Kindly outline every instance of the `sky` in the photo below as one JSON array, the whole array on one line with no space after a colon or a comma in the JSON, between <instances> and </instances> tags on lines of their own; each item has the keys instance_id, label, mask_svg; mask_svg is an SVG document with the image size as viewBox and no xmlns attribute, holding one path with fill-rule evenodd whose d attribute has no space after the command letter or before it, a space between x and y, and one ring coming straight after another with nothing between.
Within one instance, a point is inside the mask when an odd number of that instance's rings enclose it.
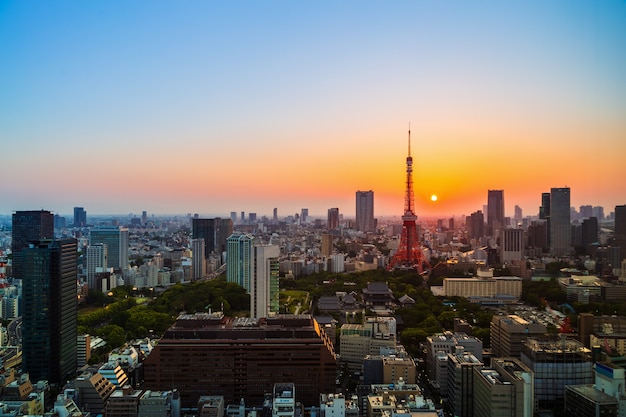
<instances>
[{"instance_id":1,"label":"sky","mask_svg":"<svg viewBox=\"0 0 626 417\"><path fill-rule=\"evenodd\" d=\"M89 215L125 213L227 215L232 211L270 215L275 206L282 217L307 208L312 215L325 216L329 207L338 207L345 217L354 216L356 190L374 190L376 217L403 214L409 125L416 211L419 217L467 215L484 207L489 189L504 189L505 216L513 216L514 205L521 206L524 216L537 215L542 193L554 187L571 187L571 206L604 206L606 214L626 203L626 1L549 1L281 1L7 1L0 1L0 215L18 210L44 209L69 215L75 206L83 206Z\"/></svg>"}]
</instances>

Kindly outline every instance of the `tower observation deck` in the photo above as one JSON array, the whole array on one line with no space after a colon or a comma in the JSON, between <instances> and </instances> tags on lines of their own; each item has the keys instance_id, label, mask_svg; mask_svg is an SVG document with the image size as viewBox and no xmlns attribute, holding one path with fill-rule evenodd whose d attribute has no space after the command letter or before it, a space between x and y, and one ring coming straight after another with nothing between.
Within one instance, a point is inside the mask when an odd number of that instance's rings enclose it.
<instances>
[{"instance_id":1,"label":"tower observation deck","mask_svg":"<svg viewBox=\"0 0 626 417\"><path fill-rule=\"evenodd\" d=\"M411 150L410 129L408 130L408 155L406 159L406 182L404 212L402 217L403 225L399 245L389 264L389 269L402 269L415 268L421 274L425 265L429 265L419 243L416 221L417 217L414 210L414 198L412 172L413 172L413 162L411 154Z\"/></svg>"}]
</instances>

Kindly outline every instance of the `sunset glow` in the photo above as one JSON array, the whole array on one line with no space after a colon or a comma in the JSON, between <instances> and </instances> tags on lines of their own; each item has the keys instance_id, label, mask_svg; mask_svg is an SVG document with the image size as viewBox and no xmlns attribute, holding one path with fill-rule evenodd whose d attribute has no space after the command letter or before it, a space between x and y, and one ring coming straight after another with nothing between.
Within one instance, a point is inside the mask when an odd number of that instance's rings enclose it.
<instances>
[{"instance_id":1,"label":"sunset glow","mask_svg":"<svg viewBox=\"0 0 626 417\"><path fill-rule=\"evenodd\" d=\"M506 216L519 204L525 215L537 215L542 193L554 187L570 186L572 206L603 205L607 214L626 201L626 2L567 1L482 3L459 2L376 2L256 3L234 4L218 2L41 2L35 7L23 2L5 2L0 8L0 40L0 54L9 65L0 65L0 132L3 160L0 169L4 181L0 212L43 208L67 214L78 204L92 214L155 213L192 213L225 215L234 210L270 215L275 206L282 217L306 207L312 215L325 215L329 207L338 207L344 216L355 216L355 190L374 190L376 216L399 216L403 213L408 126L410 122L416 212L420 217L466 215L484 207L488 189L504 189Z\"/></svg>"}]
</instances>

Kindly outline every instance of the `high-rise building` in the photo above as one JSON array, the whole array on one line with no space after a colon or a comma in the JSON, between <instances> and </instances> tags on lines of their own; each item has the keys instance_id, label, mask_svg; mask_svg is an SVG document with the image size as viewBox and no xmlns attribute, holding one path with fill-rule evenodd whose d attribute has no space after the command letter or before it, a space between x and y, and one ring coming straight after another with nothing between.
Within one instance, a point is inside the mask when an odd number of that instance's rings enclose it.
<instances>
[{"instance_id":1,"label":"high-rise building","mask_svg":"<svg viewBox=\"0 0 626 417\"><path fill-rule=\"evenodd\" d=\"M192 238L195 239L202 238L205 242L205 258L208 259L212 253L221 254L226 251L227 238L233 233L233 220L221 218L217 218L196 218L192 219ZM244 218L242 217L241 221L243 222Z\"/></svg>"},{"instance_id":2,"label":"high-rise building","mask_svg":"<svg viewBox=\"0 0 626 417\"><path fill-rule=\"evenodd\" d=\"M517 223L522 221L523 216L521 207L517 205L515 205L514 220L516 223L517 226Z\"/></svg>"},{"instance_id":3,"label":"high-rise building","mask_svg":"<svg viewBox=\"0 0 626 417\"><path fill-rule=\"evenodd\" d=\"M512 261L519 261L523 259L525 246L524 244L525 236L524 230L520 228L510 229L501 229L500 256L500 261L503 263L509 263Z\"/></svg>"},{"instance_id":4,"label":"high-rise building","mask_svg":"<svg viewBox=\"0 0 626 417\"><path fill-rule=\"evenodd\" d=\"M309 212L308 208L302 208L301 211L300 219L300 223L303 224L308 222Z\"/></svg>"},{"instance_id":5,"label":"high-rise building","mask_svg":"<svg viewBox=\"0 0 626 417\"><path fill-rule=\"evenodd\" d=\"M191 239L192 255L192 276L193 280L198 280L202 278L207 272L207 267L205 253L205 241L201 238L196 239Z\"/></svg>"},{"instance_id":6,"label":"high-rise building","mask_svg":"<svg viewBox=\"0 0 626 417\"><path fill-rule=\"evenodd\" d=\"M142 211L141 221L142 225L146 225L147 223L147 211Z\"/></svg>"},{"instance_id":7,"label":"high-rise building","mask_svg":"<svg viewBox=\"0 0 626 417\"><path fill-rule=\"evenodd\" d=\"M356 191L356 229L365 232L371 232L375 231L374 208L374 192L371 190L367 191Z\"/></svg>"},{"instance_id":8,"label":"high-rise building","mask_svg":"<svg viewBox=\"0 0 626 417\"><path fill-rule=\"evenodd\" d=\"M474 416L523 417L533 417L535 408L534 399L534 381L533 374L528 367L519 360L514 358L491 358L491 368L474 368Z\"/></svg>"},{"instance_id":9,"label":"high-rise building","mask_svg":"<svg viewBox=\"0 0 626 417\"><path fill-rule=\"evenodd\" d=\"M626 205L620 205L615 207L615 221L614 238L617 245L620 249L619 257L620 256L619 265L626 257Z\"/></svg>"},{"instance_id":10,"label":"high-rise building","mask_svg":"<svg viewBox=\"0 0 626 417\"><path fill-rule=\"evenodd\" d=\"M327 229L330 230L335 230L339 228L339 208L329 208L328 210Z\"/></svg>"},{"instance_id":11,"label":"high-rise building","mask_svg":"<svg viewBox=\"0 0 626 417\"><path fill-rule=\"evenodd\" d=\"M466 223L468 231L468 237L471 239L481 239L484 235L484 215L482 211L478 210L466 218Z\"/></svg>"},{"instance_id":12,"label":"high-rise building","mask_svg":"<svg viewBox=\"0 0 626 417\"><path fill-rule=\"evenodd\" d=\"M552 255L559 256L563 256L569 254L571 249L570 192L570 188L552 188L550 195L550 248Z\"/></svg>"},{"instance_id":13,"label":"high-rise building","mask_svg":"<svg viewBox=\"0 0 626 417\"><path fill-rule=\"evenodd\" d=\"M238 403L242 397L254 404L261 404L266 394L277 381L288 381L294 384L296 391L296 400L307 407L319 404L319 393L333 392L336 388L335 381L337 369L336 357L331 339L313 318L307 315L281 315L263 320L248 318L231 318L218 314L181 315L167 331L143 363L145 389L162 390L178 387L182 407L195 407L201 395L206 395L208 385L213 395L222 395L227 403Z\"/></svg>"},{"instance_id":14,"label":"high-rise building","mask_svg":"<svg viewBox=\"0 0 626 417\"><path fill-rule=\"evenodd\" d=\"M29 242L37 241L54 238L54 216L50 211L42 210L37 211L16 211L12 216L12 241L11 248L13 256L12 267L12 275L16 278L21 278L22 268L21 251L28 246Z\"/></svg>"},{"instance_id":15,"label":"high-rise building","mask_svg":"<svg viewBox=\"0 0 626 417\"><path fill-rule=\"evenodd\" d=\"M332 235L328 233L324 233L321 237L321 255L325 257L329 257L333 252L333 235Z\"/></svg>"},{"instance_id":16,"label":"high-rise building","mask_svg":"<svg viewBox=\"0 0 626 417\"><path fill-rule=\"evenodd\" d=\"M539 218L546 221L546 241L547 247L550 247L550 241L551 237L550 226L551 209L550 205L551 197L551 193L543 192L541 198L541 205L539 209Z\"/></svg>"},{"instance_id":17,"label":"high-rise building","mask_svg":"<svg viewBox=\"0 0 626 417\"><path fill-rule=\"evenodd\" d=\"M504 216L505 212L504 207L504 190L488 190L487 218L488 234L493 237L497 236L498 231L504 228Z\"/></svg>"},{"instance_id":18,"label":"high-rise building","mask_svg":"<svg viewBox=\"0 0 626 417\"><path fill-rule=\"evenodd\" d=\"M250 294L250 317L257 319L268 317L279 313L279 263L280 247L276 245L253 245L252 252Z\"/></svg>"},{"instance_id":19,"label":"high-rise building","mask_svg":"<svg viewBox=\"0 0 626 417\"><path fill-rule=\"evenodd\" d=\"M273 210L273 222L277 222L278 220L278 210L279 209L275 208Z\"/></svg>"},{"instance_id":20,"label":"high-rise building","mask_svg":"<svg viewBox=\"0 0 626 417\"><path fill-rule=\"evenodd\" d=\"M566 386L589 384L593 383L593 363L591 359L591 350L587 348L579 341L566 338L561 333L560 337L555 336L540 338L531 337L523 343L520 359L534 373L535 398L537 405L542 408L547 407L553 409L563 406L565 397Z\"/></svg>"},{"instance_id":21,"label":"high-rise building","mask_svg":"<svg viewBox=\"0 0 626 417\"><path fill-rule=\"evenodd\" d=\"M31 381L46 380L58 384L64 383L66 377L75 373L77 368L77 301L76 297L77 263L77 241L73 239L43 240L23 249L23 319L22 330L23 344L22 369L30 374Z\"/></svg>"},{"instance_id":22,"label":"high-rise building","mask_svg":"<svg viewBox=\"0 0 626 417\"><path fill-rule=\"evenodd\" d=\"M73 226L76 227L85 227L87 224L87 216L86 212L83 207L74 207L74 211Z\"/></svg>"},{"instance_id":23,"label":"high-rise building","mask_svg":"<svg viewBox=\"0 0 626 417\"><path fill-rule=\"evenodd\" d=\"M538 322L533 322L516 315L494 315L490 324L491 344L494 355L500 357L517 357L519 358L523 343L530 337L538 337L547 334L547 329L545 325Z\"/></svg>"},{"instance_id":24,"label":"high-rise building","mask_svg":"<svg viewBox=\"0 0 626 417\"><path fill-rule=\"evenodd\" d=\"M227 238L226 261L226 269L227 281L241 285L249 294L250 290L252 248L254 239L253 235L237 232Z\"/></svg>"},{"instance_id":25,"label":"high-rise building","mask_svg":"<svg viewBox=\"0 0 626 417\"><path fill-rule=\"evenodd\" d=\"M103 243L94 243L96 244L89 245L86 252L87 260L86 258L87 280L88 288L91 289L101 290L97 284L96 279L97 274L103 273L108 267L108 246Z\"/></svg>"},{"instance_id":26,"label":"high-rise building","mask_svg":"<svg viewBox=\"0 0 626 417\"><path fill-rule=\"evenodd\" d=\"M119 226L98 226L91 229L90 234L90 245L101 243L107 245L107 268L112 268L117 271L128 269L129 261L129 232L128 228Z\"/></svg>"}]
</instances>

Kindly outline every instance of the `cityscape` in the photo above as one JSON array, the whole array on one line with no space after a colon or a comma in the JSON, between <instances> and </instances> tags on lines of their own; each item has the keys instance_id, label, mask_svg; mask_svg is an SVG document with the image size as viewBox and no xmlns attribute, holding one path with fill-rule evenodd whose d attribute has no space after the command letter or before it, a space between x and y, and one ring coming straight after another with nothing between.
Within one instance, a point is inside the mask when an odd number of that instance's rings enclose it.
<instances>
[{"instance_id":1,"label":"cityscape","mask_svg":"<svg viewBox=\"0 0 626 417\"><path fill-rule=\"evenodd\" d=\"M4 185L0 205L0 417L491 417L626 416L626 142L626 6L625 2L470 2L302 2L138 2L4 2L0 11L0 53L9 64L0 66L0 131Z\"/></svg>"}]
</instances>

